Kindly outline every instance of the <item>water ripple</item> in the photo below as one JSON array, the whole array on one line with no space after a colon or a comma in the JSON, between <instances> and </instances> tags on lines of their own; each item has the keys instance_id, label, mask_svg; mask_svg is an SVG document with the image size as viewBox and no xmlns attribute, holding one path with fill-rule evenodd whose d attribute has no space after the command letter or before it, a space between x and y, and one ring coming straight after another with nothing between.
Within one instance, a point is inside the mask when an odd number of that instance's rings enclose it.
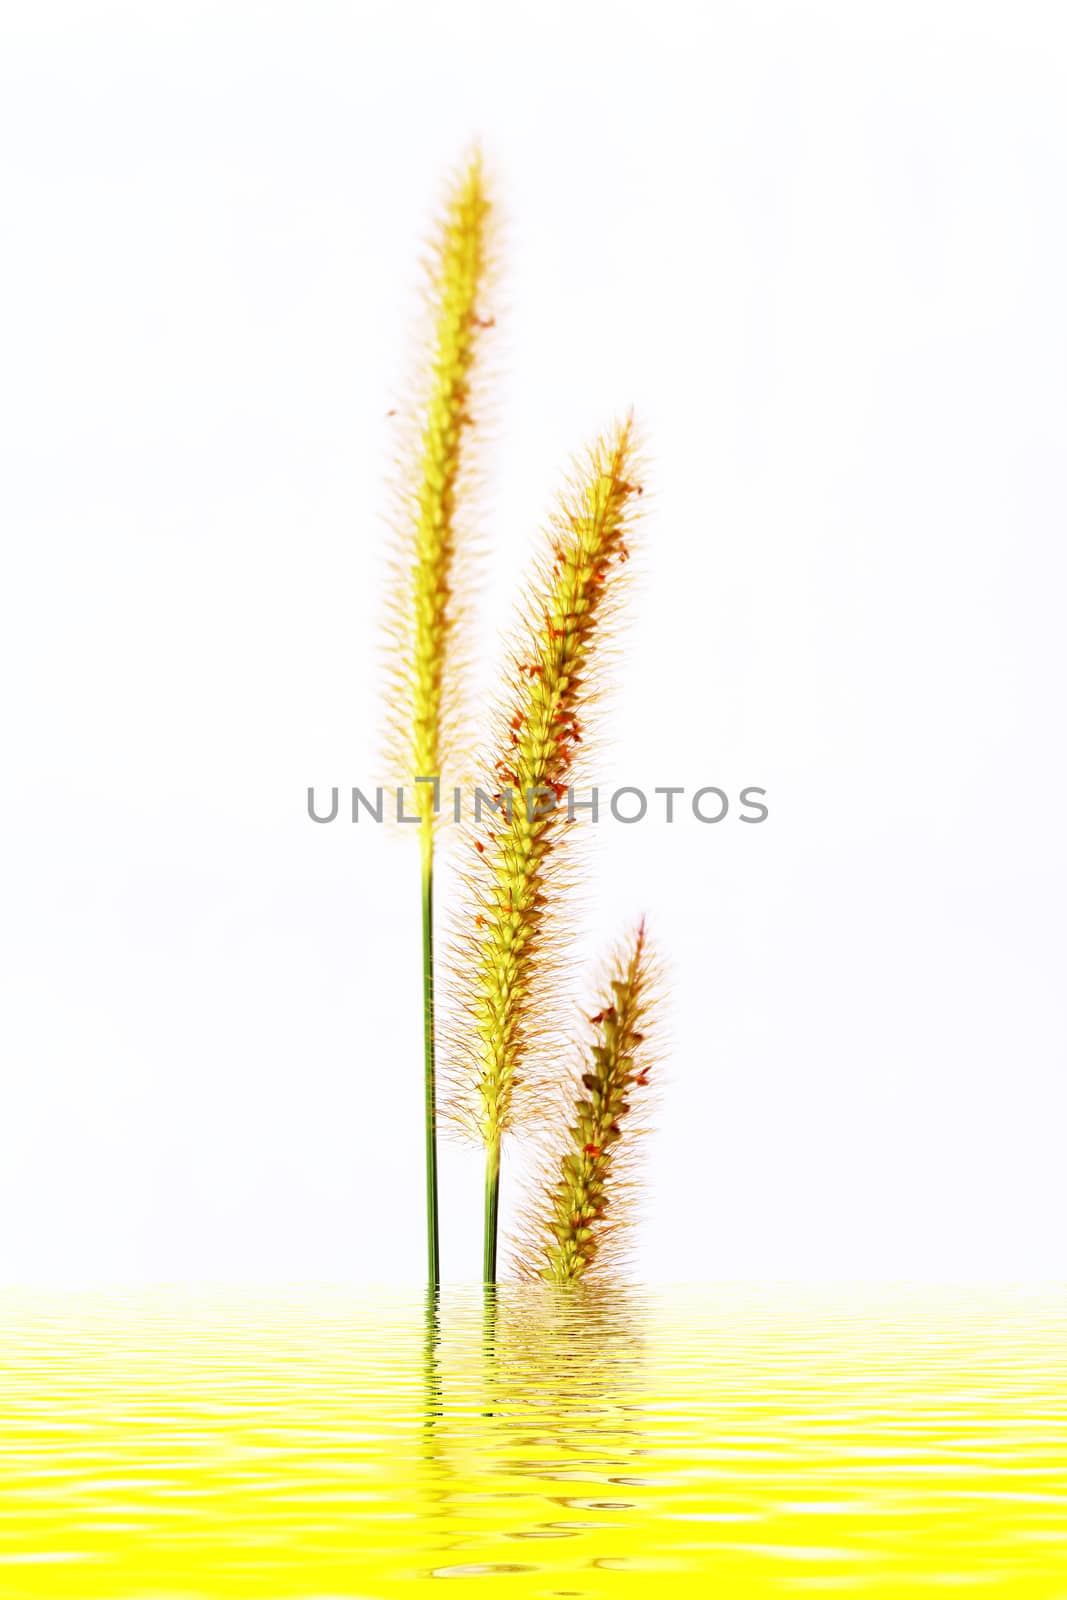
<instances>
[{"instance_id":1,"label":"water ripple","mask_svg":"<svg viewBox=\"0 0 1067 1600\"><path fill-rule=\"evenodd\" d=\"M453 1594L775 1596L811 1589L879 1596L938 1594L951 1587L1061 1600L1067 1591L1067 1295L1000 1292L807 1294L733 1289L573 1296L503 1288L487 1300L479 1290L445 1290L437 1304L401 1295L4 1297L0 1349L0 1594L7 1600L49 1595L82 1600L365 1600L447 1580Z\"/></svg>"}]
</instances>

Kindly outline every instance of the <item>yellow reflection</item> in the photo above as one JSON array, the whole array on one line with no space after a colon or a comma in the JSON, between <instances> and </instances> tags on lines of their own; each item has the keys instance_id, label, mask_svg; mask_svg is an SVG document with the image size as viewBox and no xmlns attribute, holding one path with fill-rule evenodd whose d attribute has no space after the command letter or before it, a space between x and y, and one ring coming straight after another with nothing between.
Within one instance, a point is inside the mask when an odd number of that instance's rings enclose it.
<instances>
[{"instance_id":1,"label":"yellow reflection","mask_svg":"<svg viewBox=\"0 0 1067 1600\"><path fill-rule=\"evenodd\" d=\"M819 1591L881 1596L938 1594L962 1586L1004 1596L1063 1597L1067 1587L1067 1296L1007 1293L805 1295L733 1290L655 1294L557 1290L531 1285L420 1296L144 1297L10 1298L0 1304L0 1596L100 1600L245 1596L281 1600L403 1595L445 1584L444 1594L773 1596Z\"/></svg>"}]
</instances>

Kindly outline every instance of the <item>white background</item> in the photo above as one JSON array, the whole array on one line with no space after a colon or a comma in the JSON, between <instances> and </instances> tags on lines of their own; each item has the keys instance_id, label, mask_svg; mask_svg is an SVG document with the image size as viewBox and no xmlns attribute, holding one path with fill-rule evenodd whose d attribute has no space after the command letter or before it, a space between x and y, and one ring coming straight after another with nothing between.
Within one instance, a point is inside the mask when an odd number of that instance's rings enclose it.
<instances>
[{"instance_id":1,"label":"white background","mask_svg":"<svg viewBox=\"0 0 1067 1600\"><path fill-rule=\"evenodd\" d=\"M497 440L486 456L492 571L481 609L487 683L523 565L568 455L632 401L648 436L652 501L602 782L767 787L769 822L597 829L579 957L586 958L642 908L672 969L671 1056L648 1167L637 1267L647 1278L1058 1276L1065 1270L1064 551L1067 319L1067 62L1061 8L1013 4L657 5L182 4L5 5L0 53L0 504L4 533L0 1279L411 1279L423 1272L416 851L374 829L310 824L305 789L375 781L379 602L391 406L408 381L420 242L447 173L473 134L481 135L507 222ZM475 1154L446 1154L445 1276L477 1275L481 1170Z\"/></svg>"}]
</instances>

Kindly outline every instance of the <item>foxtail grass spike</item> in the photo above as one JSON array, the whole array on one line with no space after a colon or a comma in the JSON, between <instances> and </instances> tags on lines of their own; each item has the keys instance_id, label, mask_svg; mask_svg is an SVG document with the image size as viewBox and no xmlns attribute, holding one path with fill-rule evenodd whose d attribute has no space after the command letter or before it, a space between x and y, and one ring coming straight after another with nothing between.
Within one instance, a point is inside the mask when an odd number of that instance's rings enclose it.
<instances>
[{"instance_id":1,"label":"foxtail grass spike","mask_svg":"<svg viewBox=\"0 0 1067 1600\"><path fill-rule=\"evenodd\" d=\"M612 958L597 1011L589 1018L590 1035L556 1130L554 1147L546 1146L539 1189L519 1252L523 1275L568 1285L588 1278L619 1252L633 1183L633 1154L644 1123L642 1102L647 1098L654 1057L649 1044L650 1019L654 1006L654 968L642 920L634 936Z\"/></svg>"},{"instance_id":2,"label":"foxtail grass spike","mask_svg":"<svg viewBox=\"0 0 1067 1600\"><path fill-rule=\"evenodd\" d=\"M478 348L483 330L493 323L484 306L489 263L489 208L480 159L475 153L452 186L427 265L428 322L425 388L410 420L411 436L399 498L386 675L389 683L390 763L409 800L409 812L418 815L421 844L424 1064L428 1266L431 1285L440 1279L437 1196L433 885L435 799L462 720L458 690L462 667L459 630L470 573L469 529L464 529L462 511L472 475L470 452L474 424Z\"/></svg>"},{"instance_id":3,"label":"foxtail grass spike","mask_svg":"<svg viewBox=\"0 0 1067 1600\"><path fill-rule=\"evenodd\" d=\"M497 808L475 821L468 870L469 895L454 953L462 1021L451 1080L449 1111L485 1145L486 1177L483 1273L486 1283L496 1280L501 1149L504 1139L524 1109L537 1104L539 1083L546 1082L544 1059L558 1050L558 1004L566 936L555 910L565 878L565 839L576 817L565 797L579 767L603 675L604 645L622 593L639 486L633 423L628 418L597 443L580 465L553 518L545 551L530 585L497 712L491 759L486 760L487 799Z\"/></svg>"}]
</instances>

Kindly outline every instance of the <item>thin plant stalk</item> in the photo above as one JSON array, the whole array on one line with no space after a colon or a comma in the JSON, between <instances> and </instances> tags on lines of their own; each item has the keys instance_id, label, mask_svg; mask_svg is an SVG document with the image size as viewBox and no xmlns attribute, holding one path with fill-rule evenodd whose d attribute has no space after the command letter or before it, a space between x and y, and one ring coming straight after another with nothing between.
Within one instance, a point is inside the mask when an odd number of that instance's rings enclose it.
<instances>
[{"instance_id":1,"label":"thin plant stalk","mask_svg":"<svg viewBox=\"0 0 1067 1600\"><path fill-rule=\"evenodd\" d=\"M434 860L432 820L424 818L420 824L423 997L426 1199L428 1263L429 1282L435 1291L440 1281L440 1263L436 1129L437 1125L434 998L433 868Z\"/></svg>"},{"instance_id":2,"label":"thin plant stalk","mask_svg":"<svg viewBox=\"0 0 1067 1600\"><path fill-rule=\"evenodd\" d=\"M498 1134L486 1147L485 1196L483 1230L483 1284L494 1285L497 1277L497 1249L499 1225L500 1153L500 1138Z\"/></svg>"}]
</instances>

